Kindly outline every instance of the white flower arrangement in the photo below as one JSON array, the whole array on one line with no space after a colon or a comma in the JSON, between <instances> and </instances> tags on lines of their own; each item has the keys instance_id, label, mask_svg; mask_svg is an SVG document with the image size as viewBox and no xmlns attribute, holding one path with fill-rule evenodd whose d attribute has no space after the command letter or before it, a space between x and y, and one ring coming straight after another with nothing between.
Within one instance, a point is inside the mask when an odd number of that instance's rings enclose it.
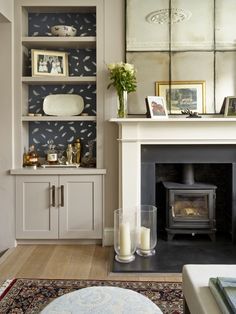
<instances>
[{"instance_id":1,"label":"white flower arrangement","mask_svg":"<svg viewBox=\"0 0 236 314\"><path fill-rule=\"evenodd\" d=\"M127 91L127 94L136 90L136 72L133 65L128 63L120 62L118 63L112 63L108 64L108 68L110 76L111 83L108 86L109 89L112 86L116 89L118 94L124 91Z\"/></svg>"}]
</instances>

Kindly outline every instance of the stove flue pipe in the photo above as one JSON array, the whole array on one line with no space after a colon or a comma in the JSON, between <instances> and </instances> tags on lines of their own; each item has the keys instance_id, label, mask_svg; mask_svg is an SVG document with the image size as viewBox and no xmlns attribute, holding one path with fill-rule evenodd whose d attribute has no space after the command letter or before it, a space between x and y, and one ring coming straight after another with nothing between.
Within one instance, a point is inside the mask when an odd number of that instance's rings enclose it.
<instances>
[{"instance_id":1,"label":"stove flue pipe","mask_svg":"<svg viewBox=\"0 0 236 314\"><path fill-rule=\"evenodd\" d=\"M194 176L194 168L193 164L184 164L183 167L183 183L186 184L193 185L195 183Z\"/></svg>"}]
</instances>

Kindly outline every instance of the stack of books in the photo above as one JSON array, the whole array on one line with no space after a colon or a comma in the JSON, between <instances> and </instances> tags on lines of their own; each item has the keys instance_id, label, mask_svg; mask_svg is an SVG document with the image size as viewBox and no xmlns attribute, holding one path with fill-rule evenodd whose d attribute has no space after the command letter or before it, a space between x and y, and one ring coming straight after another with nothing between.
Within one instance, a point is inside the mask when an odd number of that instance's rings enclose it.
<instances>
[{"instance_id":1,"label":"stack of books","mask_svg":"<svg viewBox=\"0 0 236 314\"><path fill-rule=\"evenodd\" d=\"M236 278L220 277L216 277L218 278L210 278L209 281L209 287L217 302L223 314L236 314Z\"/></svg>"}]
</instances>

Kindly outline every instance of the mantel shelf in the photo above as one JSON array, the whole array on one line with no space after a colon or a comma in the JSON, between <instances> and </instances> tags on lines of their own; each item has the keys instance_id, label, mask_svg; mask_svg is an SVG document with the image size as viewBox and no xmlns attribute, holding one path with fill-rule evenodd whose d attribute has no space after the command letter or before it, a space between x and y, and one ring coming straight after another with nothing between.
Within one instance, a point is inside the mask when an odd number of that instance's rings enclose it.
<instances>
[{"instance_id":1,"label":"mantel shelf","mask_svg":"<svg viewBox=\"0 0 236 314\"><path fill-rule=\"evenodd\" d=\"M137 124L142 123L144 124L157 123L205 123L230 122L236 122L236 117L231 117L217 116L211 115L213 116L198 118L192 118L180 117L158 118L114 118L110 119L110 122L114 122L118 124L128 123L132 124L137 123Z\"/></svg>"},{"instance_id":2,"label":"mantel shelf","mask_svg":"<svg viewBox=\"0 0 236 314\"><path fill-rule=\"evenodd\" d=\"M59 77L46 77L48 76L37 77L25 76L21 78L23 84L24 83L30 85L44 85L63 84L72 84L76 85L85 84L91 83L89 84L95 84L96 82L96 77L94 76L87 77L85 76L79 76Z\"/></svg>"},{"instance_id":3,"label":"mantel shelf","mask_svg":"<svg viewBox=\"0 0 236 314\"><path fill-rule=\"evenodd\" d=\"M23 116L22 119L23 122L36 121L96 121L96 116L34 116Z\"/></svg>"},{"instance_id":4,"label":"mantel shelf","mask_svg":"<svg viewBox=\"0 0 236 314\"><path fill-rule=\"evenodd\" d=\"M22 45L28 49L37 48L43 49L48 48L70 48L79 49L91 48L95 48L96 46L96 37L53 37L49 36L47 37L23 37L22 40Z\"/></svg>"}]
</instances>

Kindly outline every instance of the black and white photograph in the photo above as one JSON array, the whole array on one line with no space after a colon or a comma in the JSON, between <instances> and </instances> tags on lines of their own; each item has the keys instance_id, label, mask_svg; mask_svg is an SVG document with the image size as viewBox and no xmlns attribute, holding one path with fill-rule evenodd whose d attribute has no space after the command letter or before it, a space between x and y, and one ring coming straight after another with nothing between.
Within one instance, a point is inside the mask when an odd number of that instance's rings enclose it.
<instances>
[{"instance_id":1,"label":"black and white photograph","mask_svg":"<svg viewBox=\"0 0 236 314\"><path fill-rule=\"evenodd\" d=\"M67 53L63 52L53 51L37 50L33 49L31 50L32 60L32 76L67 76L68 74L68 60Z\"/></svg>"}]
</instances>

